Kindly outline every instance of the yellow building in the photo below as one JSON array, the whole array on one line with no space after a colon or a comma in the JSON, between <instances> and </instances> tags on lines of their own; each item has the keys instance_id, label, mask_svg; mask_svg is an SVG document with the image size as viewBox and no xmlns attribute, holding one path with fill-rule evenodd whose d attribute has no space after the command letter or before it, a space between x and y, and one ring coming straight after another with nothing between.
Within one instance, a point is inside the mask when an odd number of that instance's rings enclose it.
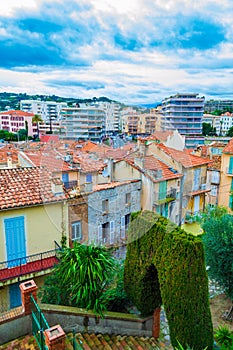
<instances>
[{"instance_id":1,"label":"yellow building","mask_svg":"<svg viewBox=\"0 0 233 350\"><path fill-rule=\"evenodd\" d=\"M57 261L56 252L63 236L67 236L68 229L67 225L68 221L67 198L63 190L62 183L57 179L53 179L50 172L44 168L34 168L0 169L0 220L1 222L0 229L0 306L2 311L21 305L20 292L18 286L20 282L33 278L39 286L41 285L44 275L49 273Z\"/></svg>"},{"instance_id":2,"label":"yellow building","mask_svg":"<svg viewBox=\"0 0 233 350\"><path fill-rule=\"evenodd\" d=\"M191 221L195 220L195 215L204 210L206 201L206 195L210 190L210 185L207 181L207 167L210 162L209 158L204 158L194 155L186 150L182 151L171 147L167 147L163 144L158 144L154 142L149 144L142 144L143 152L148 155L154 155L167 164L170 164L170 168L176 169L178 173L183 174L180 185L180 206L179 210L180 220L180 224L186 221Z\"/></svg>"},{"instance_id":3,"label":"yellow building","mask_svg":"<svg viewBox=\"0 0 233 350\"><path fill-rule=\"evenodd\" d=\"M233 211L233 139L231 139L227 145L224 148L222 152L221 171L219 193L219 202L218 202L220 206L225 206L229 211Z\"/></svg>"}]
</instances>

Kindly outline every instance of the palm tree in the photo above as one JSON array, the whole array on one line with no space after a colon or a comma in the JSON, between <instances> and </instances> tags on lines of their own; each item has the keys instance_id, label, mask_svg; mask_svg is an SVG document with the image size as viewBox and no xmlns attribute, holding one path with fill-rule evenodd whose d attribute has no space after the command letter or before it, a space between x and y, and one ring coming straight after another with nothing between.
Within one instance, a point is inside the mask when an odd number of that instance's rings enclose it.
<instances>
[{"instance_id":1,"label":"palm tree","mask_svg":"<svg viewBox=\"0 0 233 350\"><path fill-rule=\"evenodd\" d=\"M32 123L36 123L37 127L37 133L39 139L39 122L42 122L43 120L40 115L35 114L32 119Z\"/></svg>"}]
</instances>

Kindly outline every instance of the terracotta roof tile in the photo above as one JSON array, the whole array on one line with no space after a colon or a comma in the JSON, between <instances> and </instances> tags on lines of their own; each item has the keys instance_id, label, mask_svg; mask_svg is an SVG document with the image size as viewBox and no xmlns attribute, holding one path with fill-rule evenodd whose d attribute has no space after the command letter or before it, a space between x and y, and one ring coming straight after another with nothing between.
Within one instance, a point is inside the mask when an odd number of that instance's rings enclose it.
<instances>
[{"instance_id":1,"label":"terracotta roof tile","mask_svg":"<svg viewBox=\"0 0 233 350\"><path fill-rule=\"evenodd\" d=\"M222 153L227 153L232 154L233 152L233 137L223 149Z\"/></svg>"},{"instance_id":2,"label":"terracotta roof tile","mask_svg":"<svg viewBox=\"0 0 233 350\"><path fill-rule=\"evenodd\" d=\"M108 350L150 350L154 350L159 349L158 342L152 337L127 336L122 335L96 334L80 333L76 333L76 340L80 349L91 350L99 349Z\"/></svg>"},{"instance_id":3,"label":"terracotta roof tile","mask_svg":"<svg viewBox=\"0 0 233 350\"><path fill-rule=\"evenodd\" d=\"M208 168L214 170L219 170L220 172L221 168L221 155L212 155L212 159L210 165L209 163Z\"/></svg>"},{"instance_id":4,"label":"terracotta roof tile","mask_svg":"<svg viewBox=\"0 0 233 350\"><path fill-rule=\"evenodd\" d=\"M158 144L157 147L161 149L165 153L175 160L180 163L186 168L198 166L207 164L211 162L210 160L205 158L187 153L187 151L182 151L167 147L163 144Z\"/></svg>"},{"instance_id":5,"label":"terracotta roof tile","mask_svg":"<svg viewBox=\"0 0 233 350\"><path fill-rule=\"evenodd\" d=\"M47 149L43 150L24 150L24 153L20 153L23 155L24 154L31 163L32 165L37 167L40 166L45 166L47 167L49 171L54 172L67 171L71 169L71 166L66 161L65 162L63 157L58 155L58 153L52 150Z\"/></svg>"},{"instance_id":6,"label":"terracotta roof tile","mask_svg":"<svg viewBox=\"0 0 233 350\"><path fill-rule=\"evenodd\" d=\"M29 206L39 204L55 202L60 201L66 199L66 195L63 194L59 195L55 195L52 191L52 177L50 172L45 168L18 168L14 169L0 169L0 209L2 210L11 208L15 208L23 206Z\"/></svg>"},{"instance_id":7,"label":"terracotta roof tile","mask_svg":"<svg viewBox=\"0 0 233 350\"><path fill-rule=\"evenodd\" d=\"M2 164L6 163L8 158L11 158L13 163L18 163L18 153L17 149L16 149L11 145L7 144L0 148L0 164Z\"/></svg>"},{"instance_id":8,"label":"terracotta roof tile","mask_svg":"<svg viewBox=\"0 0 233 350\"><path fill-rule=\"evenodd\" d=\"M156 131L151 135L147 137L142 137L138 139L142 141L153 140L157 140L163 142L167 141L168 137L173 135L174 131L170 130L166 130L168 131Z\"/></svg>"},{"instance_id":9,"label":"terracotta roof tile","mask_svg":"<svg viewBox=\"0 0 233 350\"><path fill-rule=\"evenodd\" d=\"M93 187L93 191L100 191L102 190L114 188L120 186L131 183L140 182L140 180L130 180L122 182L113 181L109 183L99 184L98 184L94 186Z\"/></svg>"},{"instance_id":10,"label":"terracotta roof tile","mask_svg":"<svg viewBox=\"0 0 233 350\"><path fill-rule=\"evenodd\" d=\"M135 163L136 154L132 154L125 157L125 159L128 163L137 168L138 170L143 172L145 176L147 176L151 178L151 180L155 182L163 180L169 180L178 178L183 176L178 171L170 166L161 161L154 156L153 155L144 157L144 159L142 159L142 165L140 166L137 162ZM160 171L160 175L158 177L158 171Z\"/></svg>"},{"instance_id":11,"label":"terracotta roof tile","mask_svg":"<svg viewBox=\"0 0 233 350\"><path fill-rule=\"evenodd\" d=\"M0 115L7 115L22 116L32 116L33 118L34 114L33 113L29 113L21 110L8 110L10 111L6 111L0 112Z\"/></svg>"}]
</instances>

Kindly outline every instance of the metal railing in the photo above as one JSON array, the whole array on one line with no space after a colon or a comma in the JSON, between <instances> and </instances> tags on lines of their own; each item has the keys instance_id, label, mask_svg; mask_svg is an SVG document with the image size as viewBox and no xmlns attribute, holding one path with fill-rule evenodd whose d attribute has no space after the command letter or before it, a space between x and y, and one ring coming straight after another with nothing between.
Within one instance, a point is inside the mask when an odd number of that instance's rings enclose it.
<instances>
[{"instance_id":1,"label":"metal railing","mask_svg":"<svg viewBox=\"0 0 233 350\"><path fill-rule=\"evenodd\" d=\"M2 262L0 262L0 282L7 280L27 274L44 270L51 268L57 263L58 263L59 259L58 252L62 249L55 241L55 249L48 251L26 256L21 258L14 259Z\"/></svg>"},{"instance_id":2,"label":"metal railing","mask_svg":"<svg viewBox=\"0 0 233 350\"><path fill-rule=\"evenodd\" d=\"M32 332L40 349L43 350L48 349L46 345L45 344L45 339L44 332L45 330L50 328L48 323L45 317L40 308L35 300L31 294L30 296L31 305L32 315L31 313L32 319Z\"/></svg>"},{"instance_id":3,"label":"metal railing","mask_svg":"<svg viewBox=\"0 0 233 350\"><path fill-rule=\"evenodd\" d=\"M76 180L72 181L65 181L63 182L66 189L69 189L77 186L78 185L78 181L74 181Z\"/></svg>"},{"instance_id":4,"label":"metal railing","mask_svg":"<svg viewBox=\"0 0 233 350\"><path fill-rule=\"evenodd\" d=\"M158 204L168 202L176 199L176 195L177 193L176 189L174 189L164 192L155 192L154 195L154 200L155 204Z\"/></svg>"}]
</instances>

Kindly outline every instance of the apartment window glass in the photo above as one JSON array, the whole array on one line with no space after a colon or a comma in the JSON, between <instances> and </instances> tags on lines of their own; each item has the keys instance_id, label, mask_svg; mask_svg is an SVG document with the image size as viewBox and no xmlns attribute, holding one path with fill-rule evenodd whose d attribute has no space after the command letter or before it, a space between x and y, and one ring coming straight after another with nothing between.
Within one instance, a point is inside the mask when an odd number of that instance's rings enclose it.
<instances>
[{"instance_id":1,"label":"apartment window glass","mask_svg":"<svg viewBox=\"0 0 233 350\"><path fill-rule=\"evenodd\" d=\"M104 212L108 212L109 210L109 203L108 199L104 200L102 202L102 211Z\"/></svg>"},{"instance_id":2,"label":"apartment window glass","mask_svg":"<svg viewBox=\"0 0 233 350\"><path fill-rule=\"evenodd\" d=\"M75 221L77 222L73 222L71 226L72 228L72 241L76 241L81 240L82 236L81 223L80 221Z\"/></svg>"},{"instance_id":3,"label":"apartment window glass","mask_svg":"<svg viewBox=\"0 0 233 350\"><path fill-rule=\"evenodd\" d=\"M131 193L126 193L125 200L125 204L130 204L131 200Z\"/></svg>"},{"instance_id":4,"label":"apartment window glass","mask_svg":"<svg viewBox=\"0 0 233 350\"><path fill-rule=\"evenodd\" d=\"M109 235L109 232L110 226L109 222L105 222L107 223L102 224L102 243L107 243Z\"/></svg>"},{"instance_id":5,"label":"apartment window glass","mask_svg":"<svg viewBox=\"0 0 233 350\"><path fill-rule=\"evenodd\" d=\"M87 183L91 183L92 181L92 174L87 174L86 177L86 181Z\"/></svg>"}]
</instances>

